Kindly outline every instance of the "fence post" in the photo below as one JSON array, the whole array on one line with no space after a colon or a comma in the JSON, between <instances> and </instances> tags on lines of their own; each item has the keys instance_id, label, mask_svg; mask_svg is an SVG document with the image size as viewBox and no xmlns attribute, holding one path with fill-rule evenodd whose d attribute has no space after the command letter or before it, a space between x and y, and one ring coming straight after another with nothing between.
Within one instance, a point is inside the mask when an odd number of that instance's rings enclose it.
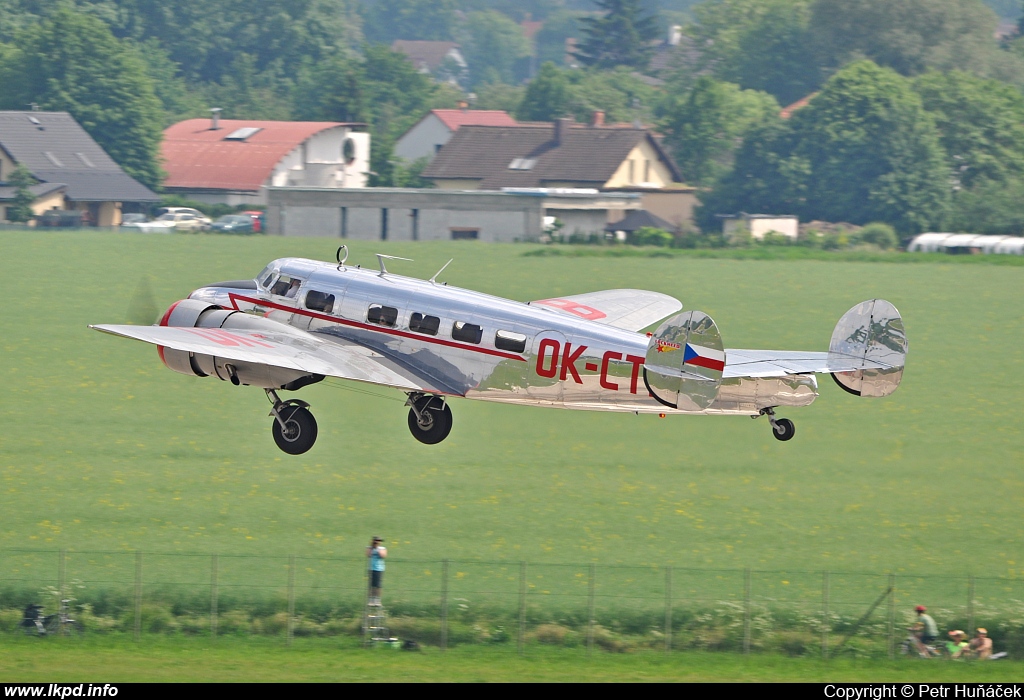
<instances>
[{"instance_id":1,"label":"fence post","mask_svg":"<svg viewBox=\"0 0 1024 700\"><path fill-rule=\"evenodd\" d=\"M589 571L588 594L588 617L587 640L587 656L591 654L594 642L595 608L595 587L596 565L591 562Z\"/></svg>"},{"instance_id":2,"label":"fence post","mask_svg":"<svg viewBox=\"0 0 1024 700\"><path fill-rule=\"evenodd\" d=\"M294 638L295 616L295 555L290 555L288 562L288 615L287 638L287 645L291 646Z\"/></svg>"},{"instance_id":3,"label":"fence post","mask_svg":"<svg viewBox=\"0 0 1024 700\"><path fill-rule=\"evenodd\" d=\"M58 583L57 587L58 591L58 608L62 608L64 604L62 602L65 597L66 577L66 549L60 548L58 552ZM64 634L64 624L59 614L58 616L58 630L60 634Z\"/></svg>"},{"instance_id":4,"label":"fence post","mask_svg":"<svg viewBox=\"0 0 1024 700\"><path fill-rule=\"evenodd\" d=\"M893 659L895 655L895 574L889 573L888 582L890 590L888 608L888 655L889 659Z\"/></svg>"},{"instance_id":5,"label":"fence post","mask_svg":"<svg viewBox=\"0 0 1024 700\"><path fill-rule=\"evenodd\" d=\"M826 661L828 658L828 646L830 626L830 575L828 571L824 571L822 575L822 606L823 610L822 633L822 656Z\"/></svg>"},{"instance_id":6,"label":"fence post","mask_svg":"<svg viewBox=\"0 0 1024 700\"><path fill-rule=\"evenodd\" d=\"M135 572L134 601L135 611L133 637L135 642L139 642L141 634L141 614L142 592L142 551L136 551L135 556Z\"/></svg>"},{"instance_id":7,"label":"fence post","mask_svg":"<svg viewBox=\"0 0 1024 700\"><path fill-rule=\"evenodd\" d=\"M744 631L743 646L743 653L749 655L751 639L751 571L748 567L743 570L744 580L744 586L743 627Z\"/></svg>"},{"instance_id":8,"label":"fence post","mask_svg":"<svg viewBox=\"0 0 1024 700\"><path fill-rule=\"evenodd\" d=\"M518 653L523 655L525 648L526 604L527 580L527 565L526 561L521 561L520 566L519 589L519 618L518 641Z\"/></svg>"},{"instance_id":9,"label":"fence post","mask_svg":"<svg viewBox=\"0 0 1024 700\"><path fill-rule=\"evenodd\" d=\"M968 634L973 635L975 629L975 614L974 610L975 594L975 579L973 575L970 575L968 581Z\"/></svg>"},{"instance_id":10,"label":"fence post","mask_svg":"<svg viewBox=\"0 0 1024 700\"><path fill-rule=\"evenodd\" d=\"M218 634L218 598L219 594L218 585L218 579L219 563L217 554L212 554L211 559L211 637L215 640Z\"/></svg>"},{"instance_id":11,"label":"fence post","mask_svg":"<svg viewBox=\"0 0 1024 700\"><path fill-rule=\"evenodd\" d=\"M442 560L442 580L441 603L441 649L446 651L448 638L448 587L449 561L447 558Z\"/></svg>"},{"instance_id":12,"label":"fence post","mask_svg":"<svg viewBox=\"0 0 1024 700\"><path fill-rule=\"evenodd\" d=\"M667 566L665 571L666 575L665 590L665 623L664 627L665 643L665 652L671 651L673 626L672 615L672 604L673 600L672 585L672 566Z\"/></svg>"}]
</instances>

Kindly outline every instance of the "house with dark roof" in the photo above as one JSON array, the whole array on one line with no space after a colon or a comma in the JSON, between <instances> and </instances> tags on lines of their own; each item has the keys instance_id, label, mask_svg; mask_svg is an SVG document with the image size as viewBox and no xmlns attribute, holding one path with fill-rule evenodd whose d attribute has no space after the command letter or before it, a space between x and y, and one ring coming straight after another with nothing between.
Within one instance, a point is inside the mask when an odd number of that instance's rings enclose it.
<instances>
[{"instance_id":1,"label":"house with dark roof","mask_svg":"<svg viewBox=\"0 0 1024 700\"><path fill-rule=\"evenodd\" d=\"M432 158L451 138L454 133L464 126L514 126L518 123L511 115L501 110L435 109L430 111L397 140L394 149L395 155L407 161L411 162L423 157Z\"/></svg>"},{"instance_id":2,"label":"house with dark roof","mask_svg":"<svg viewBox=\"0 0 1024 700\"><path fill-rule=\"evenodd\" d=\"M458 130L422 173L439 189L460 190L555 189L580 189L607 192L633 192L641 194L643 208L681 228L692 226L696 189L683 185L682 172L651 131L633 126L620 124L604 125L602 113L597 113L590 125L577 124L571 119L560 119L552 123L520 123L514 126L464 126Z\"/></svg>"},{"instance_id":3,"label":"house with dark roof","mask_svg":"<svg viewBox=\"0 0 1024 700\"><path fill-rule=\"evenodd\" d=\"M558 119L552 124L518 124L514 126L466 126L459 129L422 173L439 188L466 190L500 190L504 188L581 188L607 190L636 187L658 189L682 182L682 176L673 160L649 131L642 129L575 125L571 119Z\"/></svg>"},{"instance_id":4,"label":"house with dark roof","mask_svg":"<svg viewBox=\"0 0 1024 700\"><path fill-rule=\"evenodd\" d=\"M83 219L92 225L111 226L120 224L122 209L138 211L160 200L157 195L127 174L88 134L67 112L19 111L0 111L0 221L7 221L7 207L13 199L16 190L8 181L16 166L23 165L40 183L29 188L36 198L31 207L37 216L51 210L71 210L80 212Z\"/></svg>"},{"instance_id":5,"label":"house with dark roof","mask_svg":"<svg viewBox=\"0 0 1024 700\"><path fill-rule=\"evenodd\" d=\"M363 123L319 122L297 122L220 119L215 111L213 119L190 119L175 124L165 129L162 151L167 178L164 183L165 190L197 201L235 205L266 203L265 187L366 188L370 156L370 136Z\"/></svg>"}]
</instances>

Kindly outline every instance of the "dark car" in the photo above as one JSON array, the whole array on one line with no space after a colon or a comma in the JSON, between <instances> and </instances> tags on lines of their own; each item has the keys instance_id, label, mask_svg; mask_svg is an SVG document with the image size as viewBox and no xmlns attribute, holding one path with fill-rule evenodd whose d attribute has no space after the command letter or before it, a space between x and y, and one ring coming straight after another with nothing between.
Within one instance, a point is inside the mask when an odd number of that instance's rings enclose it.
<instances>
[{"instance_id":1,"label":"dark car","mask_svg":"<svg viewBox=\"0 0 1024 700\"><path fill-rule=\"evenodd\" d=\"M255 231L254 224L252 217L242 214L223 215L211 224L211 230L219 232L242 233L252 233Z\"/></svg>"},{"instance_id":2,"label":"dark car","mask_svg":"<svg viewBox=\"0 0 1024 700\"><path fill-rule=\"evenodd\" d=\"M64 227L75 228L83 226L87 224L83 211L73 210L63 210L53 209L45 212L37 217L37 225L41 227Z\"/></svg>"}]
</instances>

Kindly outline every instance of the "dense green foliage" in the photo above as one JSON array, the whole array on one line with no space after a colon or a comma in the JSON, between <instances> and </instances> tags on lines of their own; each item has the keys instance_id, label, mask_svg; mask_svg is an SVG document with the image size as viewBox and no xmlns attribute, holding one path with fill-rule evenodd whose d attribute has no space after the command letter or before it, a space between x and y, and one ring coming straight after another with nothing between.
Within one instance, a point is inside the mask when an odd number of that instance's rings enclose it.
<instances>
[{"instance_id":1,"label":"dense green foliage","mask_svg":"<svg viewBox=\"0 0 1024 700\"><path fill-rule=\"evenodd\" d=\"M652 42L657 38L659 33L655 18L644 13L640 0L593 0L601 13L598 17L583 17L578 20L582 35L577 45L575 56L583 65L595 68L611 68L623 66L639 69L646 68L653 52Z\"/></svg>"},{"instance_id":2,"label":"dense green foliage","mask_svg":"<svg viewBox=\"0 0 1024 700\"><path fill-rule=\"evenodd\" d=\"M737 155L735 168L703 202L702 225L711 226L715 214L743 210L782 214L797 214L804 220L844 221L856 224L878 221L888 222L904 233L918 232L942 221L949 198L948 172L936 127L910 82L891 71L865 60L848 66L834 76L808 106L800 110L788 121L772 123L751 134Z\"/></svg>"},{"instance_id":3,"label":"dense green foliage","mask_svg":"<svg viewBox=\"0 0 1024 700\"><path fill-rule=\"evenodd\" d=\"M658 106L661 132L665 135L664 142L683 168L688 184L710 186L720 177L732 170L734 153L743 136L754 126L773 120L780 107L770 95L752 90L742 90L734 84L720 82L705 76L698 79L689 91L667 95Z\"/></svg>"},{"instance_id":4,"label":"dense green foliage","mask_svg":"<svg viewBox=\"0 0 1024 700\"><path fill-rule=\"evenodd\" d=\"M6 217L9 221L18 223L23 222L28 222L34 215L31 204L36 200L29 188L37 182L25 166L19 164L8 178L8 183L16 188L13 200L6 210Z\"/></svg>"},{"instance_id":5,"label":"dense green foliage","mask_svg":"<svg viewBox=\"0 0 1024 700\"><path fill-rule=\"evenodd\" d=\"M0 65L0 109L24 109L32 102L45 110L68 111L86 130L130 175L150 186L158 185L162 176L159 164L159 144L162 126L161 106L154 92L154 83L137 51L117 40L102 21L63 7L40 23L22 28L13 39L13 50L3 53Z\"/></svg>"}]
</instances>

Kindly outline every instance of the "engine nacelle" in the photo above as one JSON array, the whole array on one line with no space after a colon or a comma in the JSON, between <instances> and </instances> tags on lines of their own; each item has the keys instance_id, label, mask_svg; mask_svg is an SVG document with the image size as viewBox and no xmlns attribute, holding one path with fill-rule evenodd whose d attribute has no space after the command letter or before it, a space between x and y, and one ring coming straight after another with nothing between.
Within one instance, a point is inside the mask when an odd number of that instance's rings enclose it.
<instances>
[{"instance_id":1,"label":"engine nacelle","mask_svg":"<svg viewBox=\"0 0 1024 700\"><path fill-rule=\"evenodd\" d=\"M191 376L204 377L210 376L239 385L255 386L266 389L296 390L304 386L321 381L325 376L265 364L244 362L158 346L158 352L163 363L171 370ZM279 333L289 329L275 321L227 309L200 300L186 299L175 303L166 311L160 321L160 326L260 330L264 330Z\"/></svg>"}]
</instances>

